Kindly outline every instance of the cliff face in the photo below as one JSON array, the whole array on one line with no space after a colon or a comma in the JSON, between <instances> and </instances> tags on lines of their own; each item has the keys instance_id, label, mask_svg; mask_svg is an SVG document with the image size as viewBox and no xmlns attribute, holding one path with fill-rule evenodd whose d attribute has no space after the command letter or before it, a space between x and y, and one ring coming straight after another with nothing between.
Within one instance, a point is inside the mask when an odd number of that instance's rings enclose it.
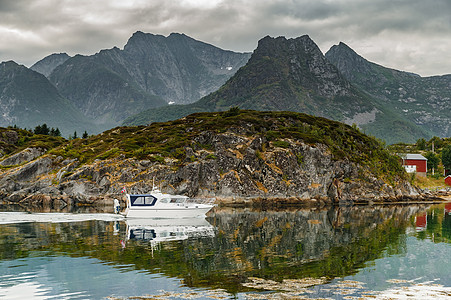
<instances>
[{"instance_id":1,"label":"cliff face","mask_svg":"<svg viewBox=\"0 0 451 300\"><path fill-rule=\"evenodd\" d=\"M0 176L0 198L14 202L25 202L42 201L68 203L78 202L87 203L107 201L120 197L120 191L124 185L130 193L145 193L151 190L154 181L164 192L194 196L215 197L226 202L243 201L266 201L260 199L291 198L288 202L325 204L341 200L368 201L395 200L419 195L403 176L403 172L396 160L392 170L385 170L396 174L388 177L374 169L376 161L385 168L392 158L384 158L385 153L376 142L343 124L300 114L284 113L277 115L270 113L242 112L243 116L229 116L225 113L205 114L174 122L138 128L119 128L98 136L99 144L104 144L110 140L117 148L108 150L90 162L82 163L83 159L64 158L58 155L64 151L76 151L78 146L72 143L37 157L21 155L22 161L14 160L17 165L4 168ZM163 147L179 140L189 136L183 147L175 146L154 154L144 143L144 137L155 147L156 139L161 139ZM126 148L137 149L130 142L130 138L142 145L140 150L133 150L136 156L127 158L125 154L114 155L115 151ZM94 151L96 146L80 140L80 148ZM113 138L120 135L125 144L114 142ZM318 134L326 126L329 131ZM332 141L330 136L334 136L337 141ZM124 136L128 132L132 137Z\"/></svg>"},{"instance_id":2,"label":"cliff face","mask_svg":"<svg viewBox=\"0 0 451 300\"><path fill-rule=\"evenodd\" d=\"M134 193L145 193L150 191L154 181L164 192L194 196L202 196L215 197L226 202L243 201L259 198L269 199L276 198L292 198L296 202L308 201L331 203L338 200L353 200L357 201L374 200L389 200L416 195L416 191L406 182L392 186L366 173L365 181L360 178L359 173L364 172L360 166L345 160L333 161L330 153L324 145L313 146L300 142L291 141L289 149L274 147L262 151L265 140L260 137L250 139L231 134L215 134L207 132L198 139L199 143L210 142L214 150L208 151L201 149L188 148L183 167L167 158L163 163L144 160L118 158L112 160L100 161L77 168L79 162L72 160L64 160L60 157L45 156L2 173L0 184L0 195L3 200L15 202L42 201L40 194L55 201L90 203L104 199L119 197L121 188L127 186L128 191Z\"/></svg>"}]
</instances>

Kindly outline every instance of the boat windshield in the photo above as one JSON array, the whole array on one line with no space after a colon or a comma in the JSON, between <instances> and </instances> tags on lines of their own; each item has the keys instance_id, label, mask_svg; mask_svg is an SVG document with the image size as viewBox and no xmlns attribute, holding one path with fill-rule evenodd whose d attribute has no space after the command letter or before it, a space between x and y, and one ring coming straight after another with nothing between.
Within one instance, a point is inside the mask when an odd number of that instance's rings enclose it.
<instances>
[{"instance_id":1,"label":"boat windshield","mask_svg":"<svg viewBox=\"0 0 451 300\"><path fill-rule=\"evenodd\" d=\"M157 199L151 195L130 195L130 198L131 206L154 206Z\"/></svg>"},{"instance_id":2,"label":"boat windshield","mask_svg":"<svg viewBox=\"0 0 451 300\"><path fill-rule=\"evenodd\" d=\"M170 199L171 198L163 198L158 201L161 203L169 203Z\"/></svg>"}]
</instances>

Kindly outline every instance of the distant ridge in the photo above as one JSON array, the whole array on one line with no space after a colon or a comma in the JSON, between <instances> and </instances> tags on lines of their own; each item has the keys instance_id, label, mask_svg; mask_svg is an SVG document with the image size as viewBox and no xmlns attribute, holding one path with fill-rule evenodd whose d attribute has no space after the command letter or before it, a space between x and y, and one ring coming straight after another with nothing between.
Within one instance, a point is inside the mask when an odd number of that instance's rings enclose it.
<instances>
[{"instance_id":1,"label":"distant ridge","mask_svg":"<svg viewBox=\"0 0 451 300\"><path fill-rule=\"evenodd\" d=\"M412 73L400 71L384 67L366 60L344 43L340 42L339 44L332 47L326 54L326 58L335 65L346 78L354 84L374 97L380 99L384 106L388 107L402 116L428 131L433 135L444 137L451 137L451 115L450 111L451 101L451 75L424 77Z\"/></svg>"},{"instance_id":2,"label":"distant ridge","mask_svg":"<svg viewBox=\"0 0 451 300\"><path fill-rule=\"evenodd\" d=\"M167 37L145 33L138 31L133 34L128 41L123 50L116 47L101 51L95 55L87 56L77 55L68 59L54 69L48 77L51 82L55 85L61 94L88 117L94 120L97 124L111 128L117 126L127 117L147 109L151 109L171 103L190 103L219 88L238 68L246 63L250 54L227 51L193 39L183 34L173 33Z\"/></svg>"},{"instance_id":3,"label":"distant ridge","mask_svg":"<svg viewBox=\"0 0 451 300\"><path fill-rule=\"evenodd\" d=\"M45 123L50 127L59 128L63 135L67 136L77 131L80 135L85 129L92 133L98 133L92 131L93 125L83 114L72 106L43 75L27 68L12 61L0 63L0 126L4 127L16 125L22 128L32 129L36 126Z\"/></svg>"}]
</instances>

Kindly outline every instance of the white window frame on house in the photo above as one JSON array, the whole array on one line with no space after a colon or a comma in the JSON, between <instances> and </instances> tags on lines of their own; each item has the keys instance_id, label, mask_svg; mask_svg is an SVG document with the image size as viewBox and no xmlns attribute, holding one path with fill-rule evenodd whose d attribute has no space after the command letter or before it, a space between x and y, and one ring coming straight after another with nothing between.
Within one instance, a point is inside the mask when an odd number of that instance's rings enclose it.
<instances>
[{"instance_id":1,"label":"white window frame on house","mask_svg":"<svg viewBox=\"0 0 451 300\"><path fill-rule=\"evenodd\" d=\"M404 165L404 167L407 173L416 173L416 167L418 166L414 165Z\"/></svg>"}]
</instances>

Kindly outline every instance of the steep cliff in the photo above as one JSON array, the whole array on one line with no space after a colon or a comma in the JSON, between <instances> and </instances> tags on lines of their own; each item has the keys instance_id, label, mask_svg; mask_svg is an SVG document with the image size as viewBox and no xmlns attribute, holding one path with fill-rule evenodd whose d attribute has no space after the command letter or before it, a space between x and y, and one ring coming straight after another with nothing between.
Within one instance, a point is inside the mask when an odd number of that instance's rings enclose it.
<instances>
[{"instance_id":1,"label":"steep cliff","mask_svg":"<svg viewBox=\"0 0 451 300\"><path fill-rule=\"evenodd\" d=\"M407 180L407 176L397 158L389 154L377 141L342 123L298 113L245 111L234 109L226 112L195 114L173 122L155 123L145 127L119 127L87 139L76 139L55 148L47 146L45 155L19 165L5 166L0 170L0 198L14 202L52 201L70 203L77 202L88 203L110 201L114 197L120 197L120 191L125 185L131 193L142 193L151 190L154 179L164 192L185 194L191 196L213 196L226 202L237 201L265 203L264 199L289 198L288 202L303 203L331 203L342 200L367 201L391 201L419 195ZM6 160L16 152L12 152L2 159Z\"/></svg>"}]
</instances>

